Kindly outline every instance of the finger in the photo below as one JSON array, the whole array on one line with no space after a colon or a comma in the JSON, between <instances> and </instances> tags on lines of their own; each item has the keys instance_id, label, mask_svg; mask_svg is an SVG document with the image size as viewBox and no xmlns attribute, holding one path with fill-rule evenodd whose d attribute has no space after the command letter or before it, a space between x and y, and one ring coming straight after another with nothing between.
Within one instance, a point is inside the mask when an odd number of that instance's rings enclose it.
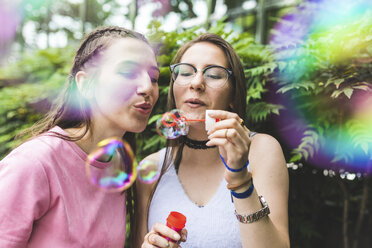
<instances>
[{"instance_id":1,"label":"finger","mask_svg":"<svg viewBox=\"0 0 372 248\"><path fill-rule=\"evenodd\" d=\"M180 233L179 235L176 231L175 231L167 226L161 223L157 223L152 227L152 231L153 231L162 235L163 236L167 237L177 242L177 241L181 239Z\"/></svg>"},{"instance_id":2,"label":"finger","mask_svg":"<svg viewBox=\"0 0 372 248\"><path fill-rule=\"evenodd\" d=\"M222 110L213 110L209 112L208 111L208 115L213 118L218 119L224 120L226 119L233 118L237 120L238 120L242 119L235 113Z\"/></svg>"},{"instance_id":3,"label":"finger","mask_svg":"<svg viewBox=\"0 0 372 248\"><path fill-rule=\"evenodd\" d=\"M171 241L170 241L165 238L161 236L157 233L151 233L148 238L149 243L150 247L159 247L174 248L178 248L179 246L179 245Z\"/></svg>"},{"instance_id":4,"label":"finger","mask_svg":"<svg viewBox=\"0 0 372 248\"><path fill-rule=\"evenodd\" d=\"M186 229L182 229L181 234L181 241L184 242L187 240L187 230Z\"/></svg>"},{"instance_id":5,"label":"finger","mask_svg":"<svg viewBox=\"0 0 372 248\"><path fill-rule=\"evenodd\" d=\"M208 137L209 140L212 141L215 139L224 139L231 143L233 146L239 150L246 150L248 149L249 141L250 143L249 138L243 137L242 136L237 130L233 129L222 129L214 132L210 135ZM213 144L216 145L218 144Z\"/></svg>"},{"instance_id":6,"label":"finger","mask_svg":"<svg viewBox=\"0 0 372 248\"><path fill-rule=\"evenodd\" d=\"M211 134L217 131L217 130L226 129L233 129L237 130L242 137L246 139L250 137L249 136L250 130L243 126L241 126L239 121L235 119L227 119L222 121L221 121L214 124L208 132L208 134Z\"/></svg>"},{"instance_id":7,"label":"finger","mask_svg":"<svg viewBox=\"0 0 372 248\"><path fill-rule=\"evenodd\" d=\"M239 154L244 155L248 150L248 145L238 139L237 140L233 140L228 138L222 137L214 137L216 138L212 138L205 144L208 146L217 146L224 149L222 150L234 157L239 156Z\"/></svg>"},{"instance_id":8,"label":"finger","mask_svg":"<svg viewBox=\"0 0 372 248\"><path fill-rule=\"evenodd\" d=\"M150 237L152 234L156 234L156 233L152 231L148 233L147 233L144 238L144 241L141 247L142 248L153 248L157 246L152 245L152 242L150 241Z\"/></svg>"}]
</instances>

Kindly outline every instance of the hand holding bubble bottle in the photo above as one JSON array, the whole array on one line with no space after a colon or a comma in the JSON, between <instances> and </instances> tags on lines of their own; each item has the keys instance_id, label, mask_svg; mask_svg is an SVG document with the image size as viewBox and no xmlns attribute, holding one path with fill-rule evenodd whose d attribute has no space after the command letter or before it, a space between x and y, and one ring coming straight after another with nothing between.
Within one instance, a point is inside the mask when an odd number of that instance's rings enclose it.
<instances>
[{"instance_id":1,"label":"hand holding bubble bottle","mask_svg":"<svg viewBox=\"0 0 372 248\"><path fill-rule=\"evenodd\" d=\"M205 122L205 127L207 131L217 122L220 120L209 117L208 113L213 110L206 110L205 119L187 119L183 112L177 109L174 109L170 111L163 114L161 118L159 118L156 124L156 129L159 134L163 137L167 139L175 139L183 135L187 135L189 130L189 126L188 122Z\"/></svg>"},{"instance_id":2,"label":"hand holding bubble bottle","mask_svg":"<svg viewBox=\"0 0 372 248\"><path fill-rule=\"evenodd\" d=\"M103 190L109 192L120 192L129 188L135 181L137 177L143 183L152 183L158 179L160 172L157 165L152 160L143 160L137 165L133 152L129 144L125 141L117 137L107 139L103 140L97 144L97 148L87 156L86 163L86 173L91 183Z\"/></svg>"},{"instance_id":3,"label":"hand holding bubble bottle","mask_svg":"<svg viewBox=\"0 0 372 248\"><path fill-rule=\"evenodd\" d=\"M186 217L181 213L175 211L171 211L166 220L166 225L170 228L174 230L179 233L180 236L182 236L181 230L185 227L186 221ZM174 242L178 242L176 241L164 236L163 237L169 241Z\"/></svg>"}]
</instances>

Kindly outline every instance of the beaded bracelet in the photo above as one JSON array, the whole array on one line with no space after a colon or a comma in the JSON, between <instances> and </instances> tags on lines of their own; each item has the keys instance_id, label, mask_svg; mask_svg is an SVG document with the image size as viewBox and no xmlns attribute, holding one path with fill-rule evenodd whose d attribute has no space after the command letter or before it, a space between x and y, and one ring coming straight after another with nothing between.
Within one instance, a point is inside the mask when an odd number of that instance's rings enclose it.
<instances>
[{"instance_id":1,"label":"beaded bracelet","mask_svg":"<svg viewBox=\"0 0 372 248\"><path fill-rule=\"evenodd\" d=\"M235 172L239 172L241 171L249 165L249 160L247 160L246 164L242 167L238 169L234 169L229 167L226 163L221 155L222 154L219 154L221 159L225 166L229 171Z\"/></svg>"}]
</instances>

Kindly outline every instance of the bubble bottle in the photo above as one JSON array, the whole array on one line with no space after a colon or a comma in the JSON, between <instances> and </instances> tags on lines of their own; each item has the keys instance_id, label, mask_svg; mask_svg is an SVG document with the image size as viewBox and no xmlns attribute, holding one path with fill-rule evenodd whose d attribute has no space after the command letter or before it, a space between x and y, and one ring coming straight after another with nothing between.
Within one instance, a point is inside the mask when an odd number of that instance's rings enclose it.
<instances>
[{"instance_id":1,"label":"bubble bottle","mask_svg":"<svg viewBox=\"0 0 372 248\"><path fill-rule=\"evenodd\" d=\"M186 217L182 214L178 212L174 211L172 211L168 216L166 220L168 220L167 221L166 225L177 232L181 235L181 230L185 227L186 221ZM164 237L169 241L175 242L177 242L167 237Z\"/></svg>"}]
</instances>

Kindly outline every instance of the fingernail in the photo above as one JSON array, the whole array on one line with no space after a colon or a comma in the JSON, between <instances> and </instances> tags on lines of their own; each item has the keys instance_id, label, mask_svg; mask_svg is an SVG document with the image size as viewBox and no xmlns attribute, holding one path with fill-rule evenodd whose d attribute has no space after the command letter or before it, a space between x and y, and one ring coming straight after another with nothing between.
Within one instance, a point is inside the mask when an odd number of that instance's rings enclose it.
<instances>
[{"instance_id":1,"label":"fingernail","mask_svg":"<svg viewBox=\"0 0 372 248\"><path fill-rule=\"evenodd\" d=\"M179 234L174 234L173 238L174 236L174 239L179 240L181 238Z\"/></svg>"}]
</instances>

